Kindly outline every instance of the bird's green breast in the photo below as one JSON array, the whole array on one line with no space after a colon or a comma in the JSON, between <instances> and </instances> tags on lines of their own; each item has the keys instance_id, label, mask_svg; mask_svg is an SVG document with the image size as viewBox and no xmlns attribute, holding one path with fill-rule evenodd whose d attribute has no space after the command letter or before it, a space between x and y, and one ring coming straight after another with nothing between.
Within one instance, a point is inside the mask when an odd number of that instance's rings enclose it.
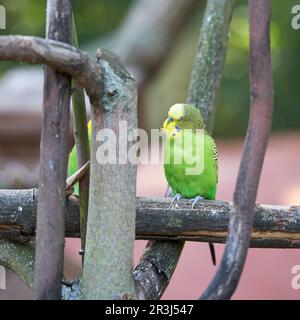
<instances>
[{"instance_id":1,"label":"bird's green breast","mask_svg":"<svg viewBox=\"0 0 300 320\"><path fill-rule=\"evenodd\" d=\"M207 133L193 133L189 130L183 130L174 137L167 136L167 137L164 149L164 167L167 180L172 189L174 194L178 193L187 198L193 198L199 195L207 199L215 199L218 172L217 171L217 165L215 155L215 144L213 139Z\"/></svg>"}]
</instances>

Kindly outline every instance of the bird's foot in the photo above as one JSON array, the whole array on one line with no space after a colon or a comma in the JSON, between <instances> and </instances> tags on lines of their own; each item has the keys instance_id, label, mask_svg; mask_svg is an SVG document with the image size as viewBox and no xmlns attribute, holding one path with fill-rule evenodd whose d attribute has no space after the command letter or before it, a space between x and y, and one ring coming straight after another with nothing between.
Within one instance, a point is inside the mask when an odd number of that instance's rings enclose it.
<instances>
[{"instance_id":1,"label":"bird's foot","mask_svg":"<svg viewBox=\"0 0 300 320\"><path fill-rule=\"evenodd\" d=\"M171 205L174 205L176 203L179 205L180 204L179 200L183 197L179 194L176 194L176 195L172 197L171 201Z\"/></svg>"},{"instance_id":2,"label":"bird's foot","mask_svg":"<svg viewBox=\"0 0 300 320\"><path fill-rule=\"evenodd\" d=\"M203 197L198 195L199 196L194 197L196 198L190 199L189 203L190 202L191 203L192 201L192 207L190 208L194 209L195 205L201 200L205 200L204 199Z\"/></svg>"}]
</instances>

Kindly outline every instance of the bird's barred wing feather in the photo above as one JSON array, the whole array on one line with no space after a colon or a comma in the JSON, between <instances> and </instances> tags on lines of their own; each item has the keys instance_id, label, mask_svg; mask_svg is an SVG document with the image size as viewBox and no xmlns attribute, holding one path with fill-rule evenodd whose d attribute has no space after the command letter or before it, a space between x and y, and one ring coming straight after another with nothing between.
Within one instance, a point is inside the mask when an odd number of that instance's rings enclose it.
<instances>
[{"instance_id":1,"label":"bird's barred wing feather","mask_svg":"<svg viewBox=\"0 0 300 320\"><path fill-rule=\"evenodd\" d=\"M216 183L218 183L218 155L217 148L215 142L215 140L209 135L205 129L204 129L205 134L209 136L212 142L213 148L213 152L214 160L216 161L214 161L216 169L217 179L216 178ZM202 130L199 130L199 132L203 132L203 128Z\"/></svg>"},{"instance_id":2,"label":"bird's barred wing feather","mask_svg":"<svg viewBox=\"0 0 300 320\"><path fill-rule=\"evenodd\" d=\"M213 142L213 150L215 163L217 176L217 181L215 182L218 182L218 154L216 145L214 141Z\"/></svg>"}]
</instances>

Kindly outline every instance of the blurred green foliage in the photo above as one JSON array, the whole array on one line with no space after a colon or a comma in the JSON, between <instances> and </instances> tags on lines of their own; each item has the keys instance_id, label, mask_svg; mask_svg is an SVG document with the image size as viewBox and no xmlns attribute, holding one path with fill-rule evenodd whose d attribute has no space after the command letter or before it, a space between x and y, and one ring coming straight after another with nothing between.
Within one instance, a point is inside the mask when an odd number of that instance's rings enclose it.
<instances>
[{"instance_id":1,"label":"blurred green foliage","mask_svg":"<svg viewBox=\"0 0 300 320\"><path fill-rule=\"evenodd\" d=\"M274 81L274 114L273 129L300 129L300 109L297 104L300 99L300 60L298 56L300 49L300 31L292 30L291 23L292 17L291 10L294 4L300 4L300 0L272 1L272 23L271 27L273 71ZM249 41L248 26L248 9L246 0L239 0L232 20L226 64L217 100L217 110L215 128L215 135L220 136L232 136L244 134L246 129L249 110L249 90L248 45ZM196 12L181 31L168 60L155 77L149 87L144 98L144 109L142 114L146 121L145 126L154 128L160 126L170 106L175 103L185 101L189 79L196 48L201 21L202 12ZM117 27L128 11L129 6L133 0L91 0L87 1L73 0L78 35L80 44L86 43L98 37L106 36ZM46 0L2 0L1 4L7 8L7 31L0 30L1 34L20 34L44 36ZM0 72L8 68L12 64L6 63L1 63Z\"/></svg>"},{"instance_id":2,"label":"blurred green foliage","mask_svg":"<svg viewBox=\"0 0 300 320\"><path fill-rule=\"evenodd\" d=\"M76 21L79 26L78 31L78 35L79 41L87 41L96 37L102 36L108 33L117 26L122 19L127 10L129 5L134 0L90 0L86 1L80 0L73 0L73 9ZM44 36L45 30L46 0L1 0L1 4L5 6L7 14L7 29L4 33L11 34L16 34Z\"/></svg>"},{"instance_id":3,"label":"blurred green foliage","mask_svg":"<svg viewBox=\"0 0 300 320\"><path fill-rule=\"evenodd\" d=\"M87 42L95 38L107 35L119 25L133 0L90 0L86 1L80 0L72 0L73 8L77 29L77 33L80 44ZM46 0L1 0L0 4L6 7L7 23L7 30L0 30L0 35L18 34L44 37L45 33L46 7ZM0 73L15 64L9 63L0 63Z\"/></svg>"}]
</instances>

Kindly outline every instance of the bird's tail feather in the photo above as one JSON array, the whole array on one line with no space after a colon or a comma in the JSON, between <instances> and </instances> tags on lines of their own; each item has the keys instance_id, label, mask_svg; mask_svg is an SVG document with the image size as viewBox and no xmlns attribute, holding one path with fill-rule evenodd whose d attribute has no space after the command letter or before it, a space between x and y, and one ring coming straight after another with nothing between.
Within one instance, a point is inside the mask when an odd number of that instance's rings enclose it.
<instances>
[{"instance_id":1,"label":"bird's tail feather","mask_svg":"<svg viewBox=\"0 0 300 320\"><path fill-rule=\"evenodd\" d=\"M216 257L214 244L209 242L209 247L211 255L212 260L214 267L216 264Z\"/></svg>"}]
</instances>

